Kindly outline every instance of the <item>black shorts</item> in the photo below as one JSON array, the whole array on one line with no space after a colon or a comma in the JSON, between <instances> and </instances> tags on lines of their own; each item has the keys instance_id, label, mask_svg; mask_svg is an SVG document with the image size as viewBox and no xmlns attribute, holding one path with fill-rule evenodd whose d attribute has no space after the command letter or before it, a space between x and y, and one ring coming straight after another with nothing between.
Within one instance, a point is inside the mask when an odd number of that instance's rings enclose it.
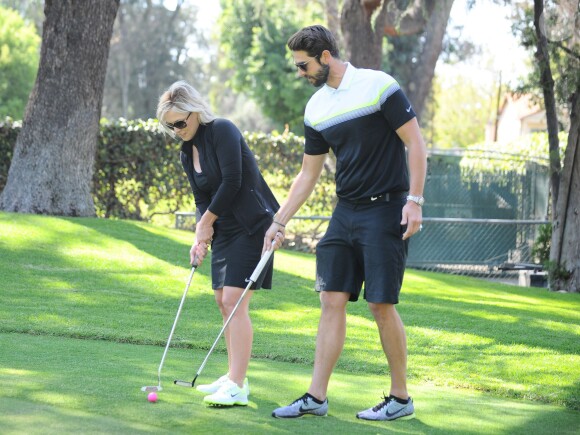
<instances>
[{"instance_id":1,"label":"black shorts","mask_svg":"<svg viewBox=\"0 0 580 435\"><path fill-rule=\"evenodd\" d=\"M264 228L251 235L241 228L237 231L222 232L216 231L211 247L211 258L212 286L214 290L221 289L225 286L245 288L261 257L265 232L269 226L269 222ZM271 290L273 270L273 254L258 279L252 286L252 290L263 288Z\"/></svg>"},{"instance_id":2,"label":"black shorts","mask_svg":"<svg viewBox=\"0 0 580 435\"><path fill-rule=\"evenodd\" d=\"M399 198L386 202L356 205L339 200L331 219L327 232L317 246L316 255L317 260L316 291L334 291L350 293L350 301L357 301L364 281L364 297L367 302L397 304L405 268L408 246L408 241L401 240L407 226L401 226L402 209L406 202L405 198Z\"/></svg>"}]
</instances>

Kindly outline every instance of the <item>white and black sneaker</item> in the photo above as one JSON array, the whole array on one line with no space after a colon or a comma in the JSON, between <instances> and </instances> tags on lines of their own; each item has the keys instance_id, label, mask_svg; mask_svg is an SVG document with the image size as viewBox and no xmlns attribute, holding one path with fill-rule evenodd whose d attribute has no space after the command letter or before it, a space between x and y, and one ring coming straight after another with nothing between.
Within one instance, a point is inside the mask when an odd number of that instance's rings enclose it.
<instances>
[{"instance_id":1,"label":"white and black sneaker","mask_svg":"<svg viewBox=\"0 0 580 435\"><path fill-rule=\"evenodd\" d=\"M401 403L392 395L388 397L384 396L384 401L373 407L358 413L356 417L360 419L371 420L394 420L399 419L403 420L415 418L413 400L409 396L407 403Z\"/></svg>"},{"instance_id":2,"label":"white and black sneaker","mask_svg":"<svg viewBox=\"0 0 580 435\"><path fill-rule=\"evenodd\" d=\"M241 388L234 382L228 379L227 381L223 383L219 389L214 393L203 398L203 401L208 404L215 406L227 406L240 405L244 406L248 405L248 396L245 391L245 388Z\"/></svg>"},{"instance_id":3,"label":"white and black sneaker","mask_svg":"<svg viewBox=\"0 0 580 435\"><path fill-rule=\"evenodd\" d=\"M284 407L277 408L272 412L272 416L278 418L297 418L309 414L317 416L326 416L328 411L328 398L321 402L308 393L307 393L289 405Z\"/></svg>"}]
</instances>

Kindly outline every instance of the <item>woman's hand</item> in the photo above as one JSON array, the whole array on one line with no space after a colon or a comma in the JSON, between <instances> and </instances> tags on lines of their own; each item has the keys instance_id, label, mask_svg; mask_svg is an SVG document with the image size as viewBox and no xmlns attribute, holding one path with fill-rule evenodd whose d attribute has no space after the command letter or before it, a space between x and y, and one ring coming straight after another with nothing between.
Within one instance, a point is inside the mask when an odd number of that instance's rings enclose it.
<instances>
[{"instance_id":1,"label":"woman's hand","mask_svg":"<svg viewBox=\"0 0 580 435\"><path fill-rule=\"evenodd\" d=\"M214 230L212 224L207 225L200 221L196 226L196 240L200 242L205 242L208 246L213 239Z\"/></svg>"},{"instance_id":2,"label":"woman's hand","mask_svg":"<svg viewBox=\"0 0 580 435\"><path fill-rule=\"evenodd\" d=\"M201 265L208 251L208 243L204 242L200 242L196 239L194 243L190 250L190 264L196 267Z\"/></svg>"}]
</instances>

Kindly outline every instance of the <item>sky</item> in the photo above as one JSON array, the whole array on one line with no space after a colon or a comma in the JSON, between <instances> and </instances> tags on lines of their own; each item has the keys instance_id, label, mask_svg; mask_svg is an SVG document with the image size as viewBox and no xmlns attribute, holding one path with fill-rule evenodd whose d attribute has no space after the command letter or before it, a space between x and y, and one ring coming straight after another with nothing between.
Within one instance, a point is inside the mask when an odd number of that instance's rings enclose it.
<instances>
[{"instance_id":1,"label":"sky","mask_svg":"<svg viewBox=\"0 0 580 435\"><path fill-rule=\"evenodd\" d=\"M501 70L502 80L505 83L516 81L518 77L525 75L529 68L529 55L519 44L511 32L510 7L495 4L489 0L478 0L473 8L468 10L466 6L466 0L455 0L451 13L451 22L463 25L463 35L482 48L482 57L471 59L464 65L458 67L444 66L438 63L438 72L452 73L451 69L456 69L456 73L464 74L469 73L480 77L484 79L498 76Z\"/></svg>"}]
</instances>

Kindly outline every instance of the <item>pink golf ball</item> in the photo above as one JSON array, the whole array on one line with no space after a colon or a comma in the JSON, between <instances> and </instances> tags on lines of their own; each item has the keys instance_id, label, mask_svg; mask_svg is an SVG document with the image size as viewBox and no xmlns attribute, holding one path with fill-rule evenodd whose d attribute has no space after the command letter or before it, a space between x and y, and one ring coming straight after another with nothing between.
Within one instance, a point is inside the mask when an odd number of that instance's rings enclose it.
<instances>
[{"instance_id":1,"label":"pink golf ball","mask_svg":"<svg viewBox=\"0 0 580 435\"><path fill-rule=\"evenodd\" d=\"M157 402L158 398L157 393L153 392L150 392L147 397L148 401L153 403Z\"/></svg>"}]
</instances>

